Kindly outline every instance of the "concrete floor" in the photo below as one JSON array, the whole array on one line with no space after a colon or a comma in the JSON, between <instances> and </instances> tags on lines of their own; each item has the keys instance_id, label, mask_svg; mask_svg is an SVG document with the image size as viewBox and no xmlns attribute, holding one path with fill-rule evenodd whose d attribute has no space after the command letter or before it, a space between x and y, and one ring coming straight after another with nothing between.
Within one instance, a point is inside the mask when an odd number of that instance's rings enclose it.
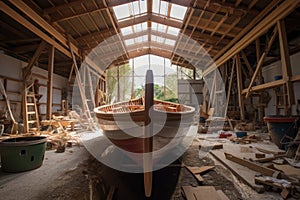
<instances>
[{"instance_id":1,"label":"concrete floor","mask_svg":"<svg viewBox=\"0 0 300 200\"><path fill-rule=\"evenodd\" d=\"M45 200L56 199L90 199L90 195L95 199L103 199L107 194L111 185L115 185L117 189L115 195L115 199L140 199L144 199L143 194L143 176L140 174L135 174L120 172L107 167L95 160L91 159L88 151L83 147L74 146L71 148L67 148L64 153L56 153L53 151L46 151L43 165L39 168L31 171L19 173L8 173L0 172L0 199L11 200L30 200L41 199ZM181 160L186 165L192 166L211 165L216 165L214 170L203 176L205 180L204 185L211 185L223 190L226 195L232 199L248 199L254 200L259 199L274 200L281 199L280 194L273 192L266 192L260 195L246 185L239 181L236 177L209 154L200 159L198 147L199 143L195 141L185 154L182 156ZM186 185L192 185L196 186L197 182L194 178L185 168L177 167L167 167L154 173L154 180L153 197L150 199L184 199L181 195L181 186ZM205 136L208 140L213 140L216 135L210 134ZM91 190L91 180L95 180L94 190ZM226 145L237 145L230 142L226 140Z\"/></svg>"}]
</instances>

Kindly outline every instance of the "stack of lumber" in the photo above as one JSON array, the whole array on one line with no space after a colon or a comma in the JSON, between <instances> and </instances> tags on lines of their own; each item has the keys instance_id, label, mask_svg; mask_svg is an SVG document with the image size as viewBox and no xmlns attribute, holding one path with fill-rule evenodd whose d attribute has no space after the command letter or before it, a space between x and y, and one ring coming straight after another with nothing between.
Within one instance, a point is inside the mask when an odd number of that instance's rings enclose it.
<instances>
[{"instance_id":1,"label":"stack of lumber","mask_svg":"<svg viewBox=\"0 0 300 200\"><path fill-rule=\"evenodd\" d=\"M291 196L294 198L299 199L300 195L300 168L297 168L289 164L286 160L288 160L285 153L281 151L273 151L251 146L248 148L252 151L245 151L241 152L242 148L247 148L243 146L240 146L241 150L238 153L236 150L224 149L213 150L209 152L229 169L239 178L243 181L248 185L258 192L261 193L267 190L278 191L283 199L285 199Z\"/></svg>"}]
</instances>

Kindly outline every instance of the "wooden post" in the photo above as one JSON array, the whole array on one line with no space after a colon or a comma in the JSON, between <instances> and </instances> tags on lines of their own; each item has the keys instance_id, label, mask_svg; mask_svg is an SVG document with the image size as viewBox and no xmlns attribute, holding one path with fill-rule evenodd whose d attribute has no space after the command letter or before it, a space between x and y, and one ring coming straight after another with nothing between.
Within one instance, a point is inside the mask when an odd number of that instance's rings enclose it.
<instances>
[{"instance_id":1,"label":"wooden post","mask_svg":"<svg viewBox=\"0 0 300 200\"><path fill-rule=\"evenodd\" d=\"M215 106L214 103L214 97L216 94L215 95L216 89L216 71L218 70L215 70L213 77L213 82L211 88L210 92L209 90L209 94L210 96L209 101L207 109L209 110L210 107Z\"/></svg>"},{"instance_id":2,"label":"wooden post","mask_svg":"<svg viewBox=\"0 0 300 200\"><path fill-rule=\"evenodd\" d=\"M120 69L119 71L119 66L117 66L117 100L119 103L120 99L120 71L119 73Z\"/></svg>"},{"instance_id":3,"label":"wooden post","mask_svg":"<svg viewBox=\"0 0 300 200\"><path fill-rule=\"evenodd\" d=\"M243 87L242 84L242 79L241 64L239 55L234 56L236 57L236 63L237 79L238 93L238 97L240 110L241 120L245 120L245 115L244 100L244 96L242 94Z\"/></svg>"},{"instance_id":4,"label":"wooden post","mask_svg":"<svg viewBox=\"0 0 300 200\"><path fill-rule=\"evenodd\" d=\"M228 88L227 97L226 105L225 110L225 116L227 116L228 107L230 99L231 93L232 84L233 80L234 71L236 64L236 59L234 59L233 62L231 72L230 80Z\"/></svg>"},{"instance_id":5,"label":"wooden post","mask_svg":"<svg viewBox=\"0 0 300 200\"><path fill-rule=\"evenodd\" d=\"M88 83L90 95L90 97L94 107L96 107L95 98L94 99L95 95L94 97L93 87L91 75L90 68L87 68L87 72L85 73L87 73ZM98 90L98 86L96 89Z\"/></svg>"},{"instance_id":6,"label":"wooden post","mask_svg":"<svg viewBox=\"0 0 300 200\"><path fill-rule=\"evenodd\" d=\"M48 66L48 74L47 91L47 109L46 116L48 120L50 120L52 116L52 103L53 95L52 97L53 89L53 77L54 61L54 57L55 49L53 45L49 48Z\"/></svg>"},{"instance_id":7,"label":"wooden post","mask_svg":"<svg viewBox=\"0 0 300 200\"><path fill-rule=\"evenodd\" d=\"M284 20L281 20L277 22L278 31L279 33L280 51L282 66L282 70L283 80L285 81L285 85L287 94L287 100L288 108L285 109L285 113L286 115L291 114L291 108L294 103L295 105L295 98L293 86L293 83L291 83L290 79L292 75L292 72L290 58L289 54L288 43L286 34L286 30ZM285 95L284 98L286 98Z\"/></svg>"},{"instance_id":8,"label":"wooden post","mask_svg":"<svg viewBox=\"0 0 300 200\"><path fill-rule=\"evenodd\" d=\"M262 121L265 114L264 111L264 107L262 106L263 102L263 92L259 92L260 95L259 96L258 113L258 117L259 121ZM256 46L256 54L257 62L258 64L260 59L261 53L261 47L260 40L258 37L255 42ZM260 69L258 75L258 82L257 86L259 83L259 85L264 83L262 73L262 69Z\"/></svg>"}]
</instances>

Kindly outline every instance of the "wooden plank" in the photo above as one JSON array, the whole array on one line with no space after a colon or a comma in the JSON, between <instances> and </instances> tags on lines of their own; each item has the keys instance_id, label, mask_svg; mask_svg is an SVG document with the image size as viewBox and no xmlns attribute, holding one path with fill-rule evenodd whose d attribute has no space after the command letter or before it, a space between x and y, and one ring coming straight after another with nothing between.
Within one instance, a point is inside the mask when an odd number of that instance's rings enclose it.
<instances>
[{"instance_id":1,"label":"wooden plank","mask_svg":"<svg viewBox=\"0 0 300 200\"><path fill-rule=\"evenodd\" d=\"M298 168L296 168L290 165L279 165L275 164L273 165L275 169L279 170L286 174L288 176L294 177L300 179L300 169Z\"/></svg>"},{"instance_id":2,"label":"wooden plank","mask_svg":"<svg viewBox=\"0 0 300 200\"><path fill-rule=\"evenodd\" d=\"M259 184L262 184L267 185L281 189L285 189L285 187L282 187L284 186L278 183L266 180L266 178L262 177L255 177L255 182Z\"/></svg>"},{"instance_id":3,"label":"wooden plank","mask_svg":"<svg viewBox=\"0 0 300 200\"><path fill-rule=\"evenodd\" d=\"M300 80L300 75L294 75L296 76L292 76L291 79L292 82L299 82Z\"/></svg>"},{"instance_id":4,"label":"wooden plank","mask_svg":"<svg viewBox=\"0 0 300 200\"><path fill-rule=\"evenodd\" d=\"M272 88L280 86L286 83L285 82L282 78L281 80L271 81L273 82L268 82L264 84L259 85L251 87L251 92L259 91ZM242 92L242 94L246 94L248 91L248 89L244 89Z\"/></svg>"},{"instance_id":5,"label":"wooden plank","mask_svg":"<svg viewBox=\"0 0 300 200\"><path fill-rule=\"evenodd\" d=\"M263 153L270 154L279 155L286 154L286 152L284 151L274 151L270 150L257 147L256 148L257 150Z\"/></svg>"},{"instance_id":6,"label":"wooden plank","mask_svg":"<svg viewBox=\"0 0 300 200\"><path fill-rule=\"evenodd\" d=\"M215 166L206 166L196 167L192 167L186 166L187 169L193 174L200 174L211 170L214 169Z\"/></svg>"},{"instance_id":7,"label":"wooden plank","mask_svg":"<svg viewBox=\"0 0 300 200\"><path fill-rule=\"evenodd\" d=\"M275 155L271 157L263 158L261 158L254 160L256 162L263 163L272 161L278 158L281 158L287 156L285 154L281 154L279 155Z\"/></svg>"},{"instance_id":8,"label":"wooden plank","mask_svg":"<svg viewBox=\"0 0 300 200\"><path fill-rule=\"evenodd\" d=\"M51 46L49 50L48 70L48 74L47 91L47 108L46 117L49 121L52 117L52 111L53 89L53 79L54 61L54 56L55 50L54 46Z\"/></svg>"},{"instance_id":9,"label":"wooden plank","mask_svg":"<svg viewBox=\"0 0 300 200\"><path fill-rule=\"evenodd\" d=\"M284 175L281 173L275 170L261 166L258 165L249 161L242 159L238 157L231 155L233 154L224 153L226 158L227 159L231 161L235 162L250 169L258 172L266 176L272 176L276 175L276 177L282 178Z\"/></svg>"},{"instance_id":10,"label":"wooden plank","mask_svg":"<svg viewBox=\"0 0 300 200\"><path fill-rule=\"evenodd\" d=\"M203 184L204 180L202 176L199 174L194 174L194 176L197 180L199 184Z\"/></svg>"},{"instance_id":11,"label":"wooden plank","mask_svg":"<svg viewBox=\"0 0 300 200\"><path fill-rule=\"evenodd\" d=\"M220 200L219 194L217 193L216 189L212 186L201 186L197 187L189 186L182 186L182 189L187 200Z\"/></svg>"},{"instance_id":12,"label":"wooden plank","mask_svg":"<svg viewBox=\"0 0 300 200\"><path fill-rule=\"evenodd\" d=\"M264 191L264 187L260 185L255 184L254 179L254 178L257 173L257 172L250 170L247 167L239 165L238 163L231 162L231 161L226 159L225 155L223 150L214 150L209 152L225 166L235 175L245 183L255 190L255 191L260 192L260 193Z\"/></svg>"},{"instance_id":13,"label":"wooden plank","mask_svg":"<svg viewBox=\"0 0 300 200\"><path fill-rule=\"evenodd\" d=\"M212 144L207 144L209 145L205 144L204 145L200 144L199 146L199 150L200 149L204 151L206 151L218 149L223 149L223 144L219 143L214 143Z\"/></svg>"},{"instance_id":14,"label":"wooden plank","mask_svg":"<svg viewBox=\"0 0 300 200\"><path fill-rule=\"evenodd\" d=\"M229 200L229 198L225 195L227 194L223 194L225 193L221 190L217 190L217 192L221 200Z\"/></svg>"}]
</instances>

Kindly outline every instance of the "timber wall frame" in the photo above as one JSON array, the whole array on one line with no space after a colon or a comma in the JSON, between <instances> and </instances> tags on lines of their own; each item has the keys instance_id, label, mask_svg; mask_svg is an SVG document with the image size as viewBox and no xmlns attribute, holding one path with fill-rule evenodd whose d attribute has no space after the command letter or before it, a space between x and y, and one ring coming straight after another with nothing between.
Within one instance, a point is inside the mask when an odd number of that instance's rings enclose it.
<instances>
[{"instance_id":1,"label":"timber wall frame","mask_svg":"<svg viewBox=\"0 0 300 200\"><path fill-rule=\"evenodd\" d=\"M23 77L25 86L33 67L36 62L44 49L48 46L49 50L48 72L47 95L47 118L50 119L52 115L52 96L53 76L54 62L55 50L59 51L68 57L73 60L72 70L70 72L69 80L71 80L72 73L79 70L73 67L77 68L77 62L75 57L76 55L79 60L83 60L80 49L76 45L69 41L74 41L74 39L65 36L59 32L51 25L25 3L23 1L13 0L8 0L12 4L24 14L20 14L13 8L4 2L0 0L0 10L6 14L42 39L41 43L31 59L28 64L24 71L24 75ZM89 67L96 71L99 75L99 77L105 80L106 73L99 67L90 59L85 60ZM41 28L49 34L47 34L37 27L34 23L35 23L41 27ZM33 23L26 19L24 15L34 22Z\"/></svg>"},{"instance_id":2,"label":"timber wall frame","mask_svg":"<svg viewBox=\"0 0 300 200\"><path fill-rule=\"evenodd\" d=\"M227 69L221 69L225 66L233 64L236 68L237 78L239 106L241 109L241 119L245 120L244 105L244 100L254 92L259 92L264 90L283 86L287 88L288 102L287 101L288 106L285 110L285 115L291 115L291 106L295 103L295 99L293 87L293 83L300 81L300 75L292 76L291 70L290 57L288 47L286 32L286 28L284 22L284 18L290 14L294 9L298 7L300 2L299 0L293 1L285 1L282 3L266 17L262 20L247 34L215 61L215 65L210 64L207 69L203 71L203 76L206 77L215 70L220 69L224 74ZM276 37L279 37L280 54L282 66L282 73L283 79L265 83L261 83L261 69L264 63L264 61ZM254 42L256 42L257 60L256 66L252 69L243 50ZM273 31L262 54L259 47L258 38L265 34L271 28ZM243 71L244 77L250 74L251 81L248 88L241 88L242 77L241 73L238 69L244 71L244 66L248 68L248 74ZM230 95L230 91L232 83L229 84L228 94L225 113L227 113ZM260 81L255 87L253 84L257 77ZM245 65L240 64L240 59L244 60ZM231 78L229 82L232 82Z\"/></svg>"}]
</instances>

